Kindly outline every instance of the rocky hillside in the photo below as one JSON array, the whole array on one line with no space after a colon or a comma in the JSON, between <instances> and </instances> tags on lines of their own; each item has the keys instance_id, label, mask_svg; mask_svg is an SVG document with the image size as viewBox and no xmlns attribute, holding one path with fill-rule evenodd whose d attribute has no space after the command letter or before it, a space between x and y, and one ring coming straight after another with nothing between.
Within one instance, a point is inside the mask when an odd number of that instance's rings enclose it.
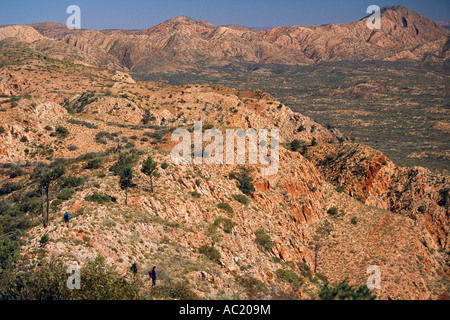
<instances>
[{"instance_id":1,"label":"rocky hillside","mask_svg":"<svg viewBox=\"0 0 450 320\"><path fill-rule=\"evenodd\" d=\"M82 265L100 255L125 278L131 278L129 267L135 261L140 267L139 277L142 281L151 266L156 265L160 271L160 286L169 286L184 282L199 298L289 298L316 299L322 283L348 280L351 285L365 285L368 276L365 272L370 265L381 266L382 289L374 291L380 299L437 299L448 291L448 177L435 176L420 169L398 168L380 153L353 144L337 130L328 130L311 119L293 111L261 91L244 92L229 88L209 85L172 86L156 83L134 81L127 73L90 66L76 60L72 62L29 49L3 46L0 57L1 122L0 129L0 206L2 222L2 239L15 236L22 246L15 267L17 272L26 267L38 268L45 260L60 261ZM176 128L192 129L193 122L199 120L209 127L221 130L232 128L279 129L281 138L280 169L276 175L262 177L259 165L174 165L169 154L175 144L169 134ZM42 226L40 182L44 173L59 167L66 168L49 187L49 224ZM120 187L117 167L127 164L134 172L133 183L126 192ZM141 172L142 164L149 155L156 161L158 176L154 178L154 192L151 191L149 178ZM73 215L71 227L67 228L61 219L65 211ZM199 32L212 26L199 22ZM143 280L141 290L147 293L149 284ZM14 228L24 228L27 233L15 233ZM135 34L135 38L152 36Z\"/></svg>"},{"instance_id":2,"label":"rocky hillside","mask_svg":"<svg viewBox=\"0 0 450 320\"><path fill-rule=\"evenodd\" d=\"M310 148L307 156L316 165L326 178L342 191L367 204L399 213L418 221L419 225L427 231L438 246L448 252L450 251L449 245L449 219L450 213L449 206L450 202L448 176L431 174L429 170L419 167L406 168L396 166L381 153L366 146L345 143L338 147L326 145L322 145Z\"/></svg>"},{"instance_id":3,"label":"rocky hillside","mask_svg":"<svg viewBox=\"0 0 450 320\"><path fill-rule=\"evenodd\" d=\"M152 28L138 31L110 30L103 31L89 30L69 30L63 25L51 23L43 23L26 26L7 26L0 28L0 38L4 43L25 45L45 53L62 55L69 59L76 56L92 64L141 73L191 68L201 68L208 65L219 65L232 62L295 64L350 60L354 61L377 60L410 60L443 61L448 59L448 31L425 17L403 6L395 6L382 8L382 30L370 30L366 25L366 19L351 23L338 25L279 27L264 31L234 25L217 27L201 20L197 21L183 16L166 21Z\"/></svg>"}]
</instances>

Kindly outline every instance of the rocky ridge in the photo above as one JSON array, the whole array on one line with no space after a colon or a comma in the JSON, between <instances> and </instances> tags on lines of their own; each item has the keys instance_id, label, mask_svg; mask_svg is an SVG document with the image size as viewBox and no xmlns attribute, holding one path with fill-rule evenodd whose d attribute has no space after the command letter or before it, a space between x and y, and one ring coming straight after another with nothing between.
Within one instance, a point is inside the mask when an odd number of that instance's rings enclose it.
<instances>
[{"instance_id":1,"label":"rocky ridge","mask_svg":"<svg viewBox=\"0 0 450 320\"><path fill-rule=\"evenodd\" d=\"M382 266L383 289L376 294L382 299L436 299L447 290L448 280L448 203L442 203L441 189L448 187L448 181L423 170L398 168L383 155L365 147L353 145L336 130L332 131L297 113L260 91L242 92L225 87L206 85L173 86L131 80L127 74L52 58L31 50L10 48L2 52L9 62L2 65L2 125L4 132L0 134L0 162L26 165L27 174L11 178L2 170L1 183L22 181L26 188L5 196L10 200L23 198L34 186L30 173L40 160L49 163L57 159L70 169L68 175L85 178L84 185L75 188L75 195L64 201L54 198L63 190L59 185L52 189L51 221L47 228L37 225L23 238L22 265L35 266L41 261L50 259L82 264L98 255L102 256L122 274L128 276L129 265L136 260L145 270L155 263L162 269L161 282L179 281L188 278L193 289L202 298L250 298L238 279L258 279L269 289L259 293L259 297L274 298L287 296L308 299L317 298L318 282L304 273L304 264L317 276L322 275L333 281L348 279L357 286L365 283L367 266L375 264ZM199 120L217 129L238 128L279 129L281 137L280 170L276 176L261 176L259 166L173 165L169 154L174 144L170 140L170 128L192 128L192 123ZM137 156L132 165L136 173L135 185L130 191L128 205L115 175L107 169L119 158L116 147L122 143L124 153ZM155 193L149 192L147 178L140 173L140 165L148 154L159 163L167 162L167 168L159 167ZM242 192L232 176L245 170L252 177L255 190L244 204L234 198ZM302 285L287 283L279 270L290 270L304 278ZM100 205L85 198L95 192L113 196L115 201ZM289 144L294 138L311 144L305 154L289 150ZM220 254L218 261L208 259L198 249L204 245L213 246ZM263 229L272 244L266 247L257 241L257 229ZM68 210L74 218L71 228L67 228L59 219ZM66 127L68 136L57 136L56 127ZM50 242L43 248L39 240L47 233ZM101 166L89 167L88 161L99 158ZM29 219L38 222L40 216L30 215ZM332 206L338 208L338 214L330 214ZM224 228L224 223L231 223L231 230ZM346 194L335 189L342 185ZM134 143L124 147L125 141Z\"/></svg>"},{"instance_id":2,"label":"rocky ridge","mask_svg":"<svg viewBox=\"0 0 450 320\"><path fill-rule=\"evenodd\" d=\"M28 26L8 26L0 28L0 39L9 43L22 42L24 37L27 46L49 54L59 54L68 57L78 56L88 63L139 73L195 68L232 62L245 63L261 63L298 64L350 60L355 61L385 60L444 61L448 60L448 31L432 21L408 8L402 6L382 7L382 29L373 31L366 26L366 18L350 23L338 25L308 26L283 26L264 31L238 26L215 26L201 20L197 21L183 16L166 21L152 28L138 31L112 30L99 31L93 30L70 30L61 25L50 23L35 24ZM33 28L38 32L31 32Z\"/></svg>"}]
</instances>

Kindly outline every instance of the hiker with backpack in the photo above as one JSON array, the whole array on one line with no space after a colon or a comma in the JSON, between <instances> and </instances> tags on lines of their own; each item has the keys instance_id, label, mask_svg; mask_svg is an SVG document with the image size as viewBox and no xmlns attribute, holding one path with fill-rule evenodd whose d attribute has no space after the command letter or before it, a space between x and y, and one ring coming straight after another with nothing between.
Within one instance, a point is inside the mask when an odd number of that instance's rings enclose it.
<instances>
[{"instance_id":1,"label":"hiker with backpack","mask_svg":"<svg viewBox=\"0 0 450 320\"><path fill-rule=\"evenodd\" d=\"M133 273L133 277L136 278L136 276L138 269L137 271L137 266L136 262L131 266L131 270Z\"/></svg>"},{"instance_id":2,"label":"hiker with backpack","mask_svg":"<svg viewBox=\"0 0 450 320\"><path fill-rule=\"evenodd\" d=\"M64 215L64 219L67 227L69 227L69 222L72 217L71 216L67 211Z\"/></svg>"},{"instance_id":3,"label":"hiker with backpack","mask_svg":"<svg viewBox=\"0 0 450 320\"><path fill-rule=\"evenodd\" d=\"M149 271L149 275L152 280L152 286L156 285L156 269L155 271L156 267L154 266L153 265L153 269Z\"/></svg>"}]
</instances>

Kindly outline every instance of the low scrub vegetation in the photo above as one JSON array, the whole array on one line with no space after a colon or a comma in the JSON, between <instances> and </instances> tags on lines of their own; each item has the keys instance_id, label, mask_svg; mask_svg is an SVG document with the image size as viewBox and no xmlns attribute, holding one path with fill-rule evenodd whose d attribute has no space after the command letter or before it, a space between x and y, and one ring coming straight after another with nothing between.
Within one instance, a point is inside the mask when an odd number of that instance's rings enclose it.
<instances>
[{"instance_id":1,"label":"low scrub vegetation","mask_svg":"<svg viewBox=\"0 0 450 320\"><path fill-rule=\"evenodd\" d=\"M96 259L85 264L80 271L82 280L80 290L70 290L67 286L67 266L54 262L42 264L41 266L18 273L9 273L4 276L3 280L0 284L0 299L5 300L126 300L143 299L137 286L120 275L112 268L105 264L105 259L101 257L97 257Z\"/></svg>"},{"instance_id":2,"label":"low scrub vegetation","mask_svg":"<svg viewBox=\"0 0 450 320\"><path fill-rule=\"evenodd\" d=\"M227 203L226 202L222 202L218 204L217 207L231 214L234 212L232 207Z\"/></svg>"},{"instance_id":3,"label":"low scrub vegetation","mask_svg":"<svg viewBox=\"0 0 450 320\"><path fill-rule=\"evenodd\" d=\"M269 251L271 250L273 246L273 241L272 243L270 236L261 228L255 231L255 233L256 237L255 242L259 245L265 249Z\"/></svg>"},{"instance_id":4,"label":"low scrub vegetation","mask_svg":"<svg viewBox=\"0 0 450 320\"><path fill-rule=\"evenodd\" d=\"M200 253L204 255L214 262L219 263L220 263L221 255L219 251L213 247L208 245L203 245L198 249Z\"/></svg>"},{"instance_id":5,"label":"low scrub vegetation","mask_svg":"<svg viewBox=\"0 0 450 320\"><path fill-rule=\"evenodd\" d=\"M241 194L236 194L232 196L233 198L234 199L239 202L245 205L247 205L249 202L249 200L245 195Z\"/></svg>"},{"instance_id":6,"label":"low scrub vegetation","mask_svg":"<svg viewBox=\"0 0 450 320\"><path fill-rule=\"evenodd\" d=\"M100 194L96 192L94 192L94 193L85 197L85 200L88 201L95 202L101 204L103 204L116 201L116 198L105 194Z\"/></svg>"},{"instance_id":7,"label":"low scrub vegetation","mask_svg":"<svg viewBox=\"0 0 450 320\"><path fill-rule=\"evenodd\" d=\"M374 300L376 297L371 290L364 285L359 287L352 287L345 281L335 284L331 284L327 282L323 284L319 292L319 298L323 300Z\"/></svg>"}]
</instances>

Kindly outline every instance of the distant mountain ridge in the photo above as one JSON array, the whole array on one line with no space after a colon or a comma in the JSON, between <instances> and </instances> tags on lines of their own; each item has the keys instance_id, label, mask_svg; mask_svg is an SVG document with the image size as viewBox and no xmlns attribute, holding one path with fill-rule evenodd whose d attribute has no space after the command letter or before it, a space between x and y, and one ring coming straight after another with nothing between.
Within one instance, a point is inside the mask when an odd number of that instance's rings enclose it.
<instances>
[{"instance_id":1,"label":"distant mountain ridge","mask_svg":"<svg viewBox=\"0 0 450 320\"><path fill-rule=\"evenodd\" d=\"M283 26L270 29L264 31L237 25L221 26L217 27L210 23L181 16L168 20L148 29L132 31L122 30L70 30L64 24L44 23L18 26L4 26L0 28L0 41L4 44L26 46L50 54L73 56L84 59L88 63L129 71L133 71L142 73L192 67L196 64L213 65L228 62L295 64L350 60L362 61L373 60L429 60L445 61L449 59L448 48L449 31L422 15L408 8L400 6L382 8L382 30L371 30L367 27L365 19L345 24L334 24L319 26Z\"/></svg>"}]
</instances>

